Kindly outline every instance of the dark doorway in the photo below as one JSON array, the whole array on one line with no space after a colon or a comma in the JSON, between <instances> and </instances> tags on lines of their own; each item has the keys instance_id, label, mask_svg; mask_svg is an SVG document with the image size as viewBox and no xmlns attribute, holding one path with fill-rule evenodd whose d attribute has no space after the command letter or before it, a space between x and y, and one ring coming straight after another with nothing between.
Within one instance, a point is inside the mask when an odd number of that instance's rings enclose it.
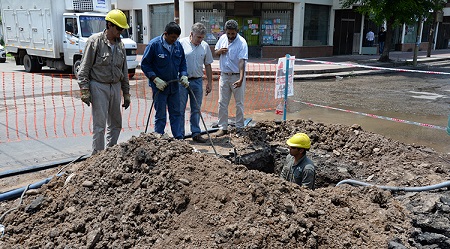
<instances>
[{"instance_id":1,"label":"dark doorway","mask_svg":"<svg viewBox=\"0 0 450 249\"><path fill-rule=\"evenodd\" d=\"M436 41L436 49L446 49L449 47L450 31L450 23L439 23L438 33Z\"/></svg>"},{"instance_id":2,"label":"dark doorway","mask_svg":"<svg viewBox=\"0 0 450 249\"><path fill-rule=\"evenodd\" d=\"M361 21L362 16L352 10L336 10L335 21L335 27L333 37L333 55L344 55L351 54L359 52L360 37L360 33Z\"/></svg>"}]
</instances>

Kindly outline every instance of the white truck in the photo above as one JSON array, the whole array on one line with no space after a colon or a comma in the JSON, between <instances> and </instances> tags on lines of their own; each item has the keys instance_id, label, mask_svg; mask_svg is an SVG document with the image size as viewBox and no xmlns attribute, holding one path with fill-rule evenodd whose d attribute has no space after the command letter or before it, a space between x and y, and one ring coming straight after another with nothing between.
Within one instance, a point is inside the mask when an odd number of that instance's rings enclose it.
<instances>
[{"instance_id":1,"label":"white truck","mask_svg":"<svg viewBox=\"0 0 450 249\"><path fill-rule=\"evenodd\" d=\"M24 65L26 72L39 72L44 65L59 70L71 70L76 74L81 63L81 59L87 39L91 34L103 31L106 27L105 16L111 8L110 0L0 0L1 13L3 25L5 47L8 52L14 56L16 65ZM124 30L122 42L126 45L127 62L130 78L134 76L137 65L137 44L126 35L128 31Z\"/></svg>"}]
</instances>

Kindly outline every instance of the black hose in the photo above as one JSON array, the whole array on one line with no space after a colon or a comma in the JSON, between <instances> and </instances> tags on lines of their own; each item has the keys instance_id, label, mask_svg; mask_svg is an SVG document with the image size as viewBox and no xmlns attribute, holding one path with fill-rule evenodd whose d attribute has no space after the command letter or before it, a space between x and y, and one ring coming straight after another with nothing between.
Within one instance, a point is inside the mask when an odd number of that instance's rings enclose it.
<instances>
[{"instance_id":1,"label":"black hose","mask_svg":"<svg viewBox=\"0 0 450 249\"><path fill-rule=\"evenodd\" d=\"M155 101L156 98L159 92L159 90L155 93L155 97L154 95L151 106L149 112L147 121L144 133L147 133L149 123L151 114Z\"/></svg>"},{"instance_id":2,"label":"black hose","mask_svg":"<svg viewBox=\"0 0 450 249\"><path fill-rule=\"evenodd\" d=\"M153 96L152 105L151 103L151 108L150 108L148 117L145 130L144 133L147 133L149 123L151 114L155 101L155 98L156 100L158 94L161 90L157 89L159 90L155 93L155 96ZM165 83L169 84L170 83L180 81L177 79L172 79L174 80L170 80Z\"/></svg>"},{"instance_id":3,"label":"black hose","mask_svg":"<svg viewBox=\"0 0 450 249\"><path fill-rule=\"evenodd\" d=\"M38 182L28 185L30 187L24 187L8 191L9 192L1 193L0 196L0 202L3 201L17 198L18 197L25 191L29 189L37 189L41 187L43 185L49 182L53 177L48 177L50 178L47 178ZM65 173L62 173L58 175L56 176L60 176L64 174Z\"/></svg>"},{"instance_id":4,"label":"black hose","mask_svg":"<svg viewBox=\"0 0 450 249\"><path fill-rule=\"evenodd\" d=\"M15 170L9 170L1 172L0 173L0 179L12 176L18 175L35 172L52 168L67 164L84 160L87 158L86 155L82 155L74 159L73 158L71 159L54 162L47 164L39 165L35 165Z\"/></svg>"},{"instance_id":5,"label":"black hose","mask_svg":"<svg viewBox=\"0 0 450 249\"><path fill-rule=\"evenodd\" d=\"M372 186L383 189L384 190L389 190L395 192L403 191L406 192L417 192L428 191L448 187L446 188L450 187L450 181L446 181L438 184L431 185L419 187L405 187L385 186L375 185L360 181L350 179L346 179L346 180L341 181L335 186L338 186L344 184L348 184L354 186L354 185L365 186Z\"/></svg>"}]
</instances>

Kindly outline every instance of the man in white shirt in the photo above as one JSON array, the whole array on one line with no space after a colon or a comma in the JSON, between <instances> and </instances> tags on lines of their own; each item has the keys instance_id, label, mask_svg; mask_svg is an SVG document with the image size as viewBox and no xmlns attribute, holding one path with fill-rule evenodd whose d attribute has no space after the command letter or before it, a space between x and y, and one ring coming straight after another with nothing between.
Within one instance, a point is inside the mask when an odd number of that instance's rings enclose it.
<instances>
[{"instance_id":1,"label":"man in white shirt","mask_svg":"<svg viewBox=\"0 0 450 249\"><path fill-rule=\"evenodd\" d=\"M370 30L369 28L369 32L366 35L366 39L368 43L368 47L372 47L374 42L374 37L375 39L374 33L371 28Z\"/></svg>"},{"instance_id":2,"label":"man in white shirt","mask_svg":"<svg viewBox=\"0 0 450 249\"><path fill-rule=\"evenodd\" d=\"M211 65L213 61L212 53L208 43L203 40L206 34L206 27L201 23L195 23L191 29L190 36L180 39L180 42L183 47L186 59L189 85L191 92L181 84L179 88L180 92L181 114L182 115L181 130L184 137L185 133L185 111L188 98L189 96L190 104L190 126L193 140L200 143L205 143L207 140L201 136L200 119L200 115L203 91L203 65L205 66L206 76L207 76L206 95L210 94L212 87L212 70Z\"/></svg>"},{"instance_id":3,"label":"man in white shirt","mask_svg":"<svg viewBox=\"0 0 450 249\"><path fill-rule=\"evenodd\" d=\"M228 106L233 93L236 104L236 127L238 134L244 126L244 104L245 82L245 65L248 58L248 48L247 43L243 37L238 34L238 23L234 20L230 19L225 24L225 34L222 35L215 46L215 55L220 56L220 67L221 73L219 85L219 99L218 122L219 130L215 137L219 137L228 134Z\"/></svg>"}]
</instances>

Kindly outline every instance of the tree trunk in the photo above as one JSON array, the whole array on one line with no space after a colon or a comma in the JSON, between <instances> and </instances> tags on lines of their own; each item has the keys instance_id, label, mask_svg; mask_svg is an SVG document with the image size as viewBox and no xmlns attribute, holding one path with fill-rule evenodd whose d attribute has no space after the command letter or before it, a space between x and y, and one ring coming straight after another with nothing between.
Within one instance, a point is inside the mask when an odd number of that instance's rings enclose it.
<instances>
[{"instance_id":1,"label":"tree trunk","mask_svg":"<svg viewBox=\"0 0 450 249\"><path fill-rule=\"evenodd\" d=\"M432 48L434 44L434 32L435 24L436 23L432 22L428 38L427 56L427 57L431 57L431 54Z\"/></svg>"},{"instance_id":2,"label":"tree trunk","mask_svg":"<svg viewBox=\"0 0 450 249\"><path fill-rule=\"evenodd\" d=\"M434 44L434 33L436 25L436 12L435 10L432 16L432 21L430 25L430 30L428 38L427 56L427 57L431 57L431 51Z\"/></svg>"},{"instance_id":3,"label":"tree trunk","mask_svg":"<svg viewBox=\"0 0 450 249\"><path fill-rule=\"evenodd\" d=\"M392 18L388 20L386 24L386 36L385 47L382 54L381 53L379 60L377 61L384 62L388 62L390 61L389 54L390 51L392 46L393 28L393 24L394 22Z\"/></svg>"},{"instance_id":4,"label":"tree trunk","mask_svg":"<svg viewBox=\"0 0 450 249\"><path fill-rule=\"evenodd\" d=\"M423 25L422 26L423 21L421 20L422 18L421 16L418 21L418 27L416 35L416 40L414 49L413 62L413 66L416 67L417 65L417 59L420 45L421 41L421 36Z\"/></svg>"}]
</instances>

